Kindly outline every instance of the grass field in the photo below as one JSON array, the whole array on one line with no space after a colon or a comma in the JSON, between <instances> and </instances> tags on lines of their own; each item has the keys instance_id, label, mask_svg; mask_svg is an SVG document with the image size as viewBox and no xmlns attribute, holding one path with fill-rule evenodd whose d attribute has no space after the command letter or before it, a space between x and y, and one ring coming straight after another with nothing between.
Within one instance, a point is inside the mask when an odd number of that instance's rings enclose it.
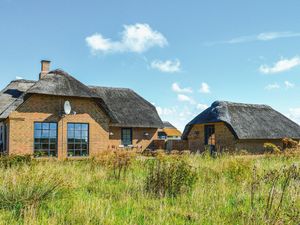
<instances>
[{"instance_id":1,"label":"grass field","mask_svg":"<svg viewBox=\"0 0 300 225\"><path fill-rule=\"evenodd\" d=\"M300 224L300 156L224 156L214 159L206 157L191 155L179 156L159 156L158 159L149 157L133 156L128 157L124 155L116 159L111 156L102 157L98 160L66 161L62 162L50 161L5 162L1 164L0 175L0 224L152 224L280 224ZM177 164L183 161L192 167L184 167L196 178L186 185L182 185L176 196L170 195L158 195L146 188L146 184L151 181L149 168L156 160L163 160L167 165ZM160 170L157 179L166 179L172 167L168 167L164 171L165 177ZM179 178L185 180L184 176ZM163 186L163 182L158 184Z\"/></svg>"}]
</instances>

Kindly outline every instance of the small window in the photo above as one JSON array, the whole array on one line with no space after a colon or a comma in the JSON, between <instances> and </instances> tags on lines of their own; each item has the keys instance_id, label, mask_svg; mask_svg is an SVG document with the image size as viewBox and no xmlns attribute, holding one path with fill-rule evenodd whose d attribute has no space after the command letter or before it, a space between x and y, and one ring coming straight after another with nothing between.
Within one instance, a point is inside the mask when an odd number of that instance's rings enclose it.
<instances>
[{"instance_id":1,"label":"small window","mask_svg":"<svg viewBox=\"0 0 300 225\"><path fill-rule=\"evenodd\" d=\"M132 129L130 128L122 128L121 135L121 141L122 145L126 146L124 147L131 145L132 145Z\"/></svg>"},{"instance_id":2,"label":"small window","mask_svg":"<svg viewBox=\"0 0 300 225\"><path fill-rule=\"evenodd\" d=\"M37 157L42 156L42 157L47 156L53 156L51 157L57 156L57 123L47 123L35 122L34 125L34 153Z\"/></svg>"},{"instance_id":3,"label":"small window","mask_svg":"<svg viewBox=\"0 0 300 225\"><path fill-rule=\"evenodd\" d=\"M158 138L163 140L167 139L167 136L165 132L158 132Z\"/></svg>"},{"instance_id":4,"label":"small window","mask_svg":"<svg viewBox=\"0 0 300 225\"><path fill-rule=\"evenodd\" d=\"M68 135L67 133L68 139L68 155L69 157L76 156L88 156L89 154L89 125L84 123L68 123Z\"/></svg>"}]
</instances>

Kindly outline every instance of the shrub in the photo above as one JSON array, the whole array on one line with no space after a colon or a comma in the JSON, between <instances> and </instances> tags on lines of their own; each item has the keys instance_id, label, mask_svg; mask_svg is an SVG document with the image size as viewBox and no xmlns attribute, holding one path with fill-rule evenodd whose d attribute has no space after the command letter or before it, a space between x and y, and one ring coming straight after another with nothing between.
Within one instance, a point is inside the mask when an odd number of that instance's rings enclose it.
<instances>
[{"instance_id":1,"label":"shrub","mask_svg":"<svg viewBox=\"0 0 300 225\"><path fill-rule=\"evenodd\" d=\"M97 155L97 156L92 159L92 167L93 167L98 164L103 165L110 169L112 173L111 172L111 176L115 179L119 180L123 177L126 177L127 172L133 158L135 158L136 154L134 151L121 150L117 150L111 151L113 150L106 150L108 151L103 151Z\"/></svg>"},{"instance_id":2,"label":"shrub","mask_svg":"<svg viewBox=\"0 0 300 225\"><path fill-rule=\"evenodd\" d=\"M226 176L230 179L234 181L238 181L245 180L250 172L252 164L251 165L251 160L249 160L245 158L232 158L225 161L224 161L222 170L225 175Z\"/></svg>"},{"instance_id":3,"label":"shrub","mask_svg":"<svg viewBox=\"0 0 300 225\"><path fill-rule=\"evenodd\" d=\"M298 146L298 142L293 140L289 138L285 138L282 140L283 144L283 149L296 149Z\"/></svg>"},{"instance_id":4,"label":"shrub","mask_svg":"<svg viewBox=\"0 0 300 225\"><path fill-rule=\"evenodd\" d=\"M272 143L264 143L264 146L263 146L265 150L267 153L276 154L280 154L281 152L280 148L274 144Z\"/></svg>"},{"instance_id":5,"label":"shrub","mask_svg":"<svg viewBox=\"0 0 300 225\"><path fill-rule=\"evenodd\" d=\"M253 219L258 217L258 213L261 213L263 208L263 214L264 220L266 224L281 224L279 217L286 204L295 204L295 202L288 202L283 201L289 194L289 189L298 189L299 185L300 177L300 169L296 165L292 165L288 167L285 166L280 169L274 169L267 172L261 176L257 175L256 168L254 168L253 172L253 176L251 184L251 193L250 197L252 213L251 215ZM292 208L290 218L296 224L298 224L300 217L300 211L296 208L290 207ZM263 184L267 186L267 191L262 188ZM261 210L257 210L260 206Z\"/></svg>"},{"instance_id":6,"label":"shrub","mask_svg":"<svg viewBox=\"0 0 300 225\"><path fill-rule=\"evenodd\" d=\"M191 190L195 183L197 179L197 173L193 169L187 162L187 161L179 157L169 156L149 160L148 171L145 182L145 190L150 193L157 197L164 197L166 196L175 197L185 191Z\"/></svg>"},{"instance_id":7,"label":"shrub","mask_svg":"<svg viewBox=\"0 0 300 225\"><path fill-rule=\"evenodd\" d=\"M0 167L7 168L9 168L15 166L29 165L32 161L32 159L31 155L2 155L0 158Z\"/></svg>"},{"instance_id":8,"label":"shrub","mask_svg":"<svg viewBox=\"0 0 300 225\"><path fill-rule=\"evenodd\" d=\"M0 176L0 209L12 210L19 215L27 208L32 207L36 208L43 201L49 198L58 192L63 186L63 182L61 178L54 173L51 173L51 171L33 170L29 167L25 167L20 169L11 169L3 172Z\"/></svg>"}]
</instances>

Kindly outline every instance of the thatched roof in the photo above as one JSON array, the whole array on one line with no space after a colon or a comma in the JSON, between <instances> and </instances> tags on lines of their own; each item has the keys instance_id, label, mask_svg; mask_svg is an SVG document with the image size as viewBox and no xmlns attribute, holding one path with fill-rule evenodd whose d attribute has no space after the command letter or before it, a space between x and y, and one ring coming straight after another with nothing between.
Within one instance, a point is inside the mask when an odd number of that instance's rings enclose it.
<instances>
[{"instance_id":1,"label":"thatched roof","mask_svg":"<svg viewBox=\"0 0 300 225\"><path fill-rule=\"evenodd\" d=\"M117 126L138 127L149 127L157 128L162 127L162 122L154 106L132 90L125 88L116 88L104 87L90 86L90 89L99 97L104 100L109 110L117 121L117 123L111 125Z\"/></svg>"},{"instance_id":2,"label":"thatched roof","mask_svg":"<svg viewBox=\"0 0 300 225\"><path fill-rule=\"evenodd\" d=\"M167 136L181 136L182 134L176 127L169 122L167 121L163 121L163 128L160 130L163 131L165 133L166 133Z\"/></svg>"},{"instance_id":3,"label":"thatched roof","mask_svg":"<svg viewBox=\"0 0 300 225\"><path fill-rule=\"evenodd\" d=\"M238 139L280 139L286 137L300 139L300 126L286 117L269 106L265 105L249 104L236 103L221 101L216 101L207 109L201 113L186 125L183 135L183 139L186 139L193 125L198 124L202 124L216 122L225 122L233 133Z\"/></svg>"},{"instance_id":4,"label":"thatched roof","mask_svg":"<svg viewBox=\"0 0 300 225\"><path fill-rule=\"evenodd\" d=\"M163 121L163 128L169 128L178 129L168 121Z\"/></svg>"},{"instance_id":5,"label":"thatched roof","mask_svg":"<svg viewBox=\"0 0 300 225\"><path fill-rule=\"evenodd\" d=\"M41 79L36 82L35 85L28 90L27 93L42 94L61 96L72 96L89 98L91 97L95 97L88 87L64 71L62 70L55 70L51 71Z\"/></svg>"},{"instance_id":6,"label":"thatched roof","mask_svg":"<svg viewBox=\"0 0 300 225\"><path fill-rule=\"evenodd\" d=\"M9 83L0 93L0 119L3 119L7 118L10 113L11 112L15 110L23 101L24 93L35 84L35 81L23 80L24 79L20 80L15 80Z\"/></svg>"},{"instance_id":7,"label":"thatched roof","mask_svg":"<svg viewBox=\"0 0 300 225\"><path fill-rule=\"evenodd\" d=\"M91 98L106 112L111 119L111 123L115 126L132 127L149 127L158 128L162 127L162 122L159 117L155 107L132 90L123 88L114 88L87 86L82 83L67 73L61 70L55 70L50 72L41 79L37 81L17 80L10 83L0 94L0 119L7 118L10 113L23 103L26 95L35 94L40 94L60 96L76 97Z\"/></svg>"}]
</instances>

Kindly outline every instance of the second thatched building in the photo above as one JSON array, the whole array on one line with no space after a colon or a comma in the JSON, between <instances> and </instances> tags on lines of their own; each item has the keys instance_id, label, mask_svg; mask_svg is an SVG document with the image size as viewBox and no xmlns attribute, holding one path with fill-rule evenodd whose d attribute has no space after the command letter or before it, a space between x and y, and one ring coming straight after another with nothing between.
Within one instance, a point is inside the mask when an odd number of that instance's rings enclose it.
<instances>
[{"instance_id":1,"label":"second thatched building","mask_svg":"<svg viewBox=\"0 0 300 225\"><path fill-rule=\"evenodd\" d=\"M264 151L263 147L264 143L272 143L283 148L283 138L290 138L299 142L300 138L300 126L286 117L269 106L265 105L249 104L235 103L223 101L216 101L207 109L202 112L186 125L182 138L188 141L189 149L193 151L204 151L207 146L211 149L222 151L227 150L231 151L240 150L245 150L258 153Z\"/></svg>"}]
</instances>

